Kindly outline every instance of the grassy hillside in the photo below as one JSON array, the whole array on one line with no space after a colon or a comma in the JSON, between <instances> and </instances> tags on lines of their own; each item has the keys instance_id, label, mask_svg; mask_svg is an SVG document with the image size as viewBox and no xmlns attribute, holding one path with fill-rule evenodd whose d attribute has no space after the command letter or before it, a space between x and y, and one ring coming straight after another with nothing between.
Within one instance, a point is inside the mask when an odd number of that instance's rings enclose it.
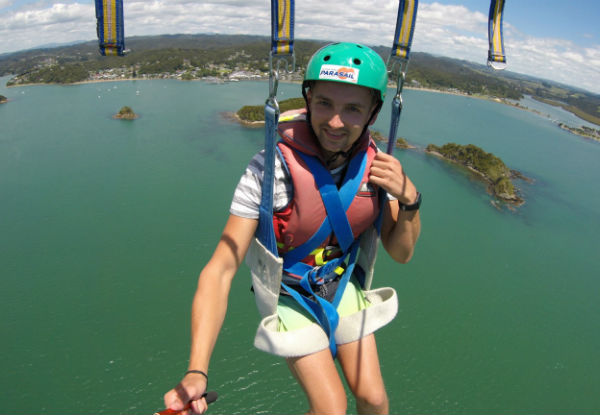
<instances>
[{"instance_id":1,"label":"grassy hillside","mask_svg":"<svg viewBox=\"0 0 600 415\"><path fill-rule=\"evenodd\" d=\"M118 70L122 77L160 77L166 74L177 74L178 79L196 79L208 76L225 78L235 71L247 71L264 76L268 73L269 38L260 36L232 35L164 35L127 38L126 44L130 52L124 57L102 57L98 52L97 43L93 41L67 46L18 52L0 56L0 76L19 75L11 81L15 84L38 83L70 83L93 78L94 74L110 70ZM529 95L538 100L562 107L580 117L600 125L600 95L567 86L506 71L496 72L484 66L465 61L414 52L411 56L406 85L411 86L458 91L466 94L518 99L525 95ZM296 79L300 78L311 54L327 42L298 39L295 44L297 68ZM386 59L389 53L389 47L377 46L373 48Z\"/></svg>"}]
</instances>

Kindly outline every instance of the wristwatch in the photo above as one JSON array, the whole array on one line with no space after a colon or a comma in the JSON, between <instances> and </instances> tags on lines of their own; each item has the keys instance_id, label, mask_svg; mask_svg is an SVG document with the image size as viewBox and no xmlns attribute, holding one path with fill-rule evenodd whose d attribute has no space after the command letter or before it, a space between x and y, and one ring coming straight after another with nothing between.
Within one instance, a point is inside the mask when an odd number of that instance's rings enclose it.
<instances>
[{"instance_id":1,"label":"wristwatch","mask_svg":"<svg viewBox=\"0 0 600 415\"><path fill-rule=\"evenodd\" d=\"M417 192L417 198L415 202L411 204L407 205L406 205L402 203L398 200L398 202L400 210L405 211L414 211L419 209L421 204L422 198L421 192Z\"/></svg>"}]
</instances>

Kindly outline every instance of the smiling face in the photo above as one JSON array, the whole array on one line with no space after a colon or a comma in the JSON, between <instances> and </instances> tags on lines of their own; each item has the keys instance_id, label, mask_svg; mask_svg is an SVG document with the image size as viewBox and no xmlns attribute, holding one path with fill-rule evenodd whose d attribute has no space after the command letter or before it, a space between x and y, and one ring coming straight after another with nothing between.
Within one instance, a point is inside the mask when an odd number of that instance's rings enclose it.
<instances>
[{"instance_id":1,"label":"smiling face","mask_svg":"<svg viewBox=\"0 0 600 415\"><path fill-rule=\"evenodd\" d=\"M326 157L339 152L345 152L349 150L354 142L359 139L363 130L367 123L370 125L374 123L376 116L371 119L371 115L377 105L370 90L364 87L337 82L323 81L317 81L307 92L307 99L311 117L311 125L317 137Z\"/></svg>"}]
</instances>

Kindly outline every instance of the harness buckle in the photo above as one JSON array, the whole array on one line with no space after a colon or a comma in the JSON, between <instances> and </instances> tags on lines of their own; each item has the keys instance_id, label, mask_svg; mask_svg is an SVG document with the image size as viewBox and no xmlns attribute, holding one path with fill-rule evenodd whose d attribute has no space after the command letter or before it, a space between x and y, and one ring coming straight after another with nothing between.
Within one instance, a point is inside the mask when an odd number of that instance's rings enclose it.
<instances>
[{"instance_id":1,"label":"harness buckle","mask_svg":"<svg viewBox=\"0 0 600 415\"><path fill-rule=\"evenodd\" d=\"M397 85L396 94L394 99L401 103L402 100L401 95L406 78L406 73L408 66L409 59L390 56L387 63L388 71L391 77L395 77Z\"/></svg>"},{"instance_id":2,"label":"harness buckle","mask_svg":"<svg viewBox=\"0 0 600 415\"><path fill-rule=\"evenodd\" d=\"M311 253L314 257L315 264L319 266L325 265L329 260L339 258L341 255L341 251L339 247L329 245L323 248L317 248Z\"/></svg>"},{"instance_id":3,"label":"harness buckle","mask_svg":"<svg viewBox=\"0 0 600 415\"><path fill-rule=\"evenodd\" d=\"M292 74L295 70L295 66L296 62L294 53L283 55L274 55L272 50L269 55L269 98L266 103L274 102L273 107L279 109L276 98L280 74L283 68L286 72ZM291 59L291 62L287 59Z\"/></svg>"},{"instance_id":4,"label":"harness buckle","mask_svg":"<svg viewBox=\"0 0 600 415\"><path fill-rule=\"evenodd\" d=\"M321 285L337 278L343 274L346 269L346 265L341 258L337 258L320 266L316 266L308 273L309 281L313 284Z\"/></svg>"}]
</instances>

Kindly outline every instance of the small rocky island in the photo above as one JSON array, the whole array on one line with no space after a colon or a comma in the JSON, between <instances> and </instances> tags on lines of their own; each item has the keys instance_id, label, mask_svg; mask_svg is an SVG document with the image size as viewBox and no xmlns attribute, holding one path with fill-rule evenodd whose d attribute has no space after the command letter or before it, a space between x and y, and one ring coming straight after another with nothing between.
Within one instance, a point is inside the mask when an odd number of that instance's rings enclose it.
<instances>
[{"instance_id":1,"label":"small rocky island","mask_svg":"<svg viewBox=\"0 0 600 415\"><path fill-rule=\"evenodd\" d=\"M132 108L128 106L123 106L118 113L112 117L116 119L133 120L139 117L132 109Z\"/></svg>"},{"instance_id":2,"label":"small rocky island","mask_svg":"<svg viewBox=\"0 0 600 415\"><path fill-rule=\"evenodd\" d=\"M235 113L228 113L224 114L225 118L229 118L238 122L245 126L255 127L264 125L265 120L264 115L264 105L257 105L251 106L247 105L242 107ZM279 103L279 108L281 113L290 110L305 108L305 102L303 98L292 98L280 101Z\"/></svg>"},{"instance_id":3,"label":"small rocky island","mask_svg":"<svg viewBox=\"0 0 600 415\"><path fill-rule=\"evenodd\" d=\"M0 104L5 103L9 100L5 97L6 96L1 95L0 96Z\"/></svg>"},{"instance_id":4,"label":"small rocky island","mask_svg":"<svg viewBox=\"0 0 600 415\"><path fill-rule=\"evenodd\" d=\"M465 145L460 145L453 143L448 143L440 147L432 144L427 145L426 152L437 156L463 166L482 177L487 184L489 192L498 199L516 206L522 205L525 201L518 196L514 185L512 179L516 178L529 181L527 178L517 171L509 169L503 162L503 161L491 153L488 153L476 146L471 144Z\"/></svg>"}]
</instances>

